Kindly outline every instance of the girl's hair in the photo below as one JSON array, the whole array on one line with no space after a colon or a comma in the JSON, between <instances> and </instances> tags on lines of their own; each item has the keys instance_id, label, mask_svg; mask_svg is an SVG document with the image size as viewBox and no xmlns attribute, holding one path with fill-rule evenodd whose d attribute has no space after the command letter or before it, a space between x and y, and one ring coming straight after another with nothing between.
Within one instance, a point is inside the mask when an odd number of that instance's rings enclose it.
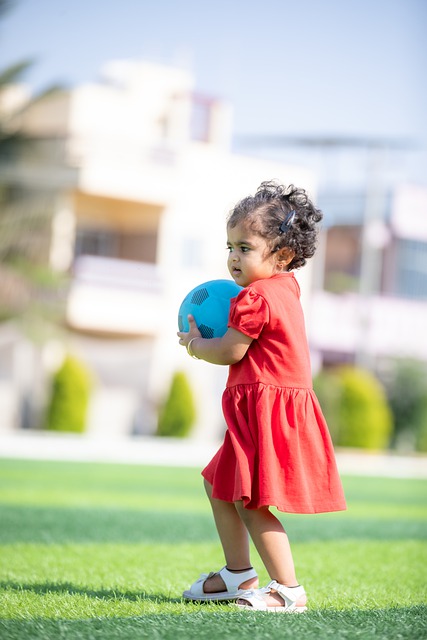
<instances>
[{"instance_id":1,"label":"girl's hair","mask_svg":"<svg viewBox=\"0 0 427 640\"><path fill-rule=\"evenodd\" d=\"M242 222L249 222L252 231L266 239L269 243L273 253L284 247L291 248L296 255L288 266L288 270L296 269L303 266L308 258L312 257L315 253L318 230L316 226L323 216L320 210L315 207L308 197L305 190L291 185L286 187L273 181L267 181L260 184L255 195L246 197L239 202L230 213L227 222L228 226L232 228Z\"/></svg>"}]
</instances>

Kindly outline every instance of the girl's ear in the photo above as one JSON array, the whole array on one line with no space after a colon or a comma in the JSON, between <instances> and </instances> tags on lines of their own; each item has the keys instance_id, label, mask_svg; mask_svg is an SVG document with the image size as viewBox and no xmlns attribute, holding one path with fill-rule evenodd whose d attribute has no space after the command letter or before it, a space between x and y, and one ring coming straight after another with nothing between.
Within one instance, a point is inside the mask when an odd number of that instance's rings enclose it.
<instances>
[{"instance_id":1,"label":"girl's ear","mask_svg":"<svg viewBox=\"0 0 427 640\"><path fill-rule=\"evenodd\" d=\"M276 254L278 266L281 266L282 270L284 270L291 263L295 256L295 252L291 248L287 247L282 247L284 248L279 249Z\"/></svg>"}]
</instances>

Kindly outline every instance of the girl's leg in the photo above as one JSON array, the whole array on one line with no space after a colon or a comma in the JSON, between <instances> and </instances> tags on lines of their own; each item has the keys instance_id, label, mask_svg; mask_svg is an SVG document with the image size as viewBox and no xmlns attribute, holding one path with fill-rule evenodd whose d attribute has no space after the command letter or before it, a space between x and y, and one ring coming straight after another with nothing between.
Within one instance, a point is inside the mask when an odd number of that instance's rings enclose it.
<instances>
[{"instance_id":1,"label":"girl's leg","mask_svg":"<svg viewBox=\"0 0 427 640\"><path fill-rule=\"evenodd\" d=\"M211 504L216 526L224 553L227 568L231 571L239 572L251 568L249 541L248 532L237 511L235 504L212 498L212 487L205 479L205 489ZM227 588L219 574L215 575L207 579L204 585L205 592L210 593L223 591ZM252 579L242 583L241 588L249 589L257 587L258 583L256 579Z\"/></svg>"},{"instance_id":2,"label":"girl's leg","mask_svg":"<svg viewBox=\"0 0 427 640\"><path fill-rule=\"evenodd\" d=\"M298 586L290 544L286 533L281 523L270 511L268 507L253 510L245 509L242 502L235 502L236 510L245 524L271 579L288 587ZM271 594L272 605L283 603L279 595ZM298 604L305 604L304 601Z\"/></svg>"}]
</instances>

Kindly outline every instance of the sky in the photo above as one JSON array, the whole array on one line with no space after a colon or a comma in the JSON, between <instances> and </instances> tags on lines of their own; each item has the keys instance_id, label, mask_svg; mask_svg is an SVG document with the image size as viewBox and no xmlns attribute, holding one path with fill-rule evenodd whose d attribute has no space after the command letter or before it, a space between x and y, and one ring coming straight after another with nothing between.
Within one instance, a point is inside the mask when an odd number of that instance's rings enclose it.
<instances>
[{"instance_id":1,"label":"sky","mask_svg":"<svg viewBox=\"0 0 427 640\"><path fill-rule=\"evenodd\" d=\"M230 101L234 115L233 133L237 140L252 136L351 136L399 140L427 148L427 0L175 0L11 0L11 9L0 21L0 67L4 68L22 59L33 58L35 63L25 80L36 90L57 83L70 86L99 79L102 66L112 59L132 58L183 67L193 72L197 92ZM414 166L415 179L427 181L427 168Z\"/></svg>"}]
</instances>

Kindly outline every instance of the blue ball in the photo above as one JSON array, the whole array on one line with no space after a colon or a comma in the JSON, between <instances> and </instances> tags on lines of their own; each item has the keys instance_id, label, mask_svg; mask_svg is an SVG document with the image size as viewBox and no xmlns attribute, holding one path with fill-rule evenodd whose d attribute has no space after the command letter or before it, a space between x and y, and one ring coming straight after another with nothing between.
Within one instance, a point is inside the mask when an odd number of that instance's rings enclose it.
<instances>
[{"instance_id":1,"label":"blue ball","mask_svg":"<svg viewBox=\"0 0 427 640\"><path fill-rule=\"evenodd\" d=\"M229 280L213 280L199 285L187 294L180 306L178 316L178 325L180 331L188 332L189 326L187 315L192 314L203 338L208 338L221 337L226 333L230 306L230 300L238 295L242 288L233 281Z\"/></svg>"}]
</instances>

